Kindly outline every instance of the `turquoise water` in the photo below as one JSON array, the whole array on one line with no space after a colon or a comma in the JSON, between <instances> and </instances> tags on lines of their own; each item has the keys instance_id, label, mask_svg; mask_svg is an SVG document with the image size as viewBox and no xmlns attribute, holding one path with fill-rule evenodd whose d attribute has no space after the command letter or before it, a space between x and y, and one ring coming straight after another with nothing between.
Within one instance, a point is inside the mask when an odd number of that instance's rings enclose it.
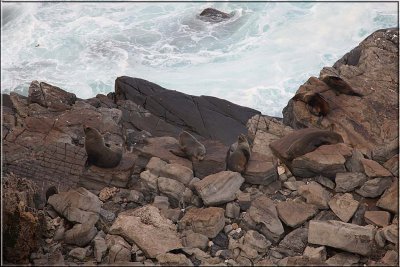
<instances>
[{"instance_id":1,"label":"turquoise water","mask_svg":"<svg viewBox=\"0 0 400 267\"><path fill-rule=\"evenodd\" d=\"M147 79L164 87L195 95L211 95L259 110L265 114L282 117L281 111L298 88L311 76L318 76L322 67L331 65L376 29L397 26L397 3L391 3L195 3L2 3L2 68L1 87L3 92L16 91L26 94L29 83L35 79L48 82L74 93L81 98L88 98L100 93L112 92L116 77L124 75ZM216 24L198 20L198 15L205 7L213 7L226 12L234 12L234 17L228 21Z\"/></svg>"}]
</instances>

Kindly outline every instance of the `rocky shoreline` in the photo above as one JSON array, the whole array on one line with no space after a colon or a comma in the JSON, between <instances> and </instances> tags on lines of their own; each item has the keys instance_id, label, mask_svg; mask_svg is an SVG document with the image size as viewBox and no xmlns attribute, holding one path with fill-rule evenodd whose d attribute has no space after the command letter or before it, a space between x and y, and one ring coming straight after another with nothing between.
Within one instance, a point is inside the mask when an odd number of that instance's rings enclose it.
<instances>
[{"instance_id":1,"label":"rocky shoreline","mask_svg":"<svg viewBox=\"0 0 400 267\"><path fill-rule=\"evenodd\" d=\"M398 93L398 29L384 29L373 33L331 67L322 69L321 75L337 75L363 95L335 94L322 80L312 76L295 94L301 97L291 99L283 112L283 120L262 115L258 111L209 96L197 97L166 89L145 80L127 77L116 78L115 92L85 100L52 85L36 81L31 82L28 98L17 94L2 95L3 133L3 260L5 264L58 265L116 265L120 266L167 265L199 266L204 265L232 266L355 265L398 265ZM85 149L83 125L97 128L108 145L124 149L122 160L117 167L108 169L85 165L87 158ZM244 174L226 170L226 155L230 145L236 141L239 134L247 134L251 144L251 156ZM173 155L169 150L178 148L178 135L183 130L190 132L206 147L207 153L203 161L193 161ZM329 113L319 117L311 110L307 95L317 95L329 104ZM342 140L325 139L332 131L340 134ZM45 194L53 185L57 190L56 194Z\"/></svg>"}]
</instances>

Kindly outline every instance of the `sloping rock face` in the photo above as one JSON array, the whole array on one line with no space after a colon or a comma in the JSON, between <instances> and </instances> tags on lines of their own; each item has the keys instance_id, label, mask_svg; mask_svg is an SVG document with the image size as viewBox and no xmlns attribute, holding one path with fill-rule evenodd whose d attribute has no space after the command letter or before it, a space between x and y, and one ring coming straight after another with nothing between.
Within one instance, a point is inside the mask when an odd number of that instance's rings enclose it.
<instances>
[{"instance_id":1,"label":"sloping rock face","mask_svg":"<svg viewBox=\"0 0 400 267\"><path fill-rule=\"evenodd\" d=\"M291 99L283 111L284 123L294 128L315 127L323 129L332 129L342 135L345 142L361 150L368 155L375 154L379 160L387 161L397 153L398 143L398 97L399 91L398 68L398 39L399 33L398 29L386 29L376 31L363 41L355 48L329 68L325 68L321 71L320 76L325 74L336 75L342 78L355 90L362 93L362 97L341 94L337 96L324 82L312 76L304 85L299 88L296 94L319 92L330 105L330 112L318 123L319 117L310 113L304 102Z\"/></svg>"},{"instance_id":2,"label":"sloping rock face","mask_svg":"<svg viewBox=\"0 0 400 267\"><path fill-rule=\"evenodd\" d=\"M177 137L179 133L182 129L207 139L219 140L225 144L228 145L236 141L238 134L247 132L246 124L248 119L261 112L248 108L240 106L218 98L207 96L193 96L178 92L166 89L158 85L142 79L134 78L124 76L117 78L115 85L116 100L130 100L148 110L150 113L175 126L175 129L162 129L162 124L150 130L156 135L161 136L170 136Z\"/></svg>"}]
</instances>

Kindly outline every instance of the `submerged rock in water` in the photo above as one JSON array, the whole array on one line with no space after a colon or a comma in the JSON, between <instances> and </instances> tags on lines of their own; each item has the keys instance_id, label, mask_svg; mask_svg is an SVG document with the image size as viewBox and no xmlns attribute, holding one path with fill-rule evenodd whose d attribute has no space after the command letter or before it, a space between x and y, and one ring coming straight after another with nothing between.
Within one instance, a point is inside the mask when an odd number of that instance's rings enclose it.
<instances>
[{"instance_id":1,"label":"submerged rock in water","mask_svg":"<svg viewBox=\"0 0 400 267\"><path fill-rule=\"evenodd\" d=\"M213 8L206 8L200 13L199 18L204 21L217 23L222 21L227 20L234 16L234 12L228 13L223 12Z\"/></svg>"}]
</instances>

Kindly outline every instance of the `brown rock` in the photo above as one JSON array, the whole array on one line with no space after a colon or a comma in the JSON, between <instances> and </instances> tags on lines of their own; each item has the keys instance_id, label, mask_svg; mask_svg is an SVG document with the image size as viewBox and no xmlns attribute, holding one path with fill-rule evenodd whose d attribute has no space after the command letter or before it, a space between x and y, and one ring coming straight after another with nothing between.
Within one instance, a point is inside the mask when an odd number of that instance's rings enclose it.
<instances>
[{"instance_id":1,"label":"brown rock","mask_svg":"<svg viewBox=\"0 0 400 267\"><path fill-rule=\"evenodd\" d=\"M393 175L398 177L399 175L399 155L396 155L394 156L383 164L383 167L390 171Z\"/></svg>"},{"instance_id":2,"label":"brown rock","mask_svg":"<svg viewBox=\"0 0 400 267\"><path fill-rule=\"evenodd\" d=\"M272 158L256 152L253 152L248 163L247 168L243 176L246 182L252 184L267 185L278 179L277 167Z\"/></svg>"},{"instance_id":3,"label":"brown rock","mask_svg":"<svg viewBox=\"0 0 400 267\"><path fill-rule=\"evenodd\" d=\"M355 200L354 200L352 195L348 193L346 193L342 195L337 194L329 201L329 205L332 211L344 222L348 222L354 214L359 206L359 202Z\"/></svg>"},{"instance_id":4,"label":"brown rock","mask_svg":"<svg viewBox=\"0 0 400 267\"><path fill-rule=\"evenodd\" d=\"M336 186L335 191L338 192L349 192L363 185L367 180L366 174L360 173L344 172L346 173L337 173L335 178Z\"/></svg>"},{"instance_id":5,"label":"brown rock","mask_svg":"<svg viewBox=\"0 0 400 267\"><path fill-rule=\"evenodd\" d=\"M287 225L291 227L296 227L300 225L312 217L317 213L318 209L313 205L307 204L301 201L288 201L284 202L279 202L276 208L280 219Z\"/></svg>"},{"instance_id":6,"label":"brown rock","mask_svg":"<svg viewBox=\"0 0 400 267\"><path fill-rule=\"evenodd\" d=\"M396 214L398 213L398 201L399 203L398 196L398 182L396 179L392 184L385 192L376 204L377 206L378 207Z\"/></svg>"},{"instance_id":7,"label":"brown rock","mask_svg":"<svg viewBox=\"0 0 400 267\"><path fill-rule=\"evenodd\" d=\"M316 206L320 209L327 209L328 207L328 202L330 198L329 192L320 185L317 183L312 181L310 184L303 185L298 188L298 193L306 199L308 204L312 204Z\"/></svg>"},{"instance_id":8,"label":"brown rock","mask_svg":"<svg viewBox=\"0 0 400 267\"><path fill-rule=\"evenodd\" d=\"M378 162L372 160L366 159L361 159L361 162L363 166L365 174L370 178L383 177L388 177L392 176L392 174L378 163Z\"/></svg>"},{"instance_id":9,"label":"brown rock","mask_svg":"<svg viewBox=\"0 0 400 267\"><path fill-rule=\"evenodd\" d=\"M211 207L202 209L194 208L189 209L183 217L178 223L180 229L192 230L193 232L202 234L210 238L216 237L219 232L224 228L225 224L224 210L222 208Z\"/></svg>"},{"instance_id":10,"label":"brown rock","mask_svg":"<svg viewBox=\"0 0 400 267\"><path fill-rule=\"evenodd\" d=\"M353 264L355 264L359 262L360 258L360 256L356 254L353 254L345 252L340 252L342 253L338 253L328 259L326 262L329 266L353 266Z\"/></svg>"},{"instance_id":11,"label":"brown rock","mask_svg":"<svg viewBox=\"0 0 400 267\"><path fill-rule=\"evenodd\" d=\"M385 178L378 177L380 178L375 178L371 180L368 180L361 188L356 190L357 193L364 197L374 198L380 196L386 189L390 187L392 180L392 179L388 177L383 177Z\"/></svg>"},{"instance_id":12,"label":"brown rock","mask_svg":"<svg viewBox=\"0 0 400 267\"><path fill-rule=\"evenodd\" d=\"M201 143L206 147L206 155L202 161L193 161L193 169L196 177L201 179L209 175L226 170L226 154L229 148L221 142L211 140L207 140Z\"/></svg>"},{"instance_id":13,"label":"brown rock","mask_svg":"<svg viewBox=\"0 0 400 267\"><path fill-rule=\"evenodd\" d=\"M389 225L390 219L390 215L388 212L384 211L366 211L364 215L365 220L367 223L375 225L379 227L383 227Z\"/></svg>"}]
</instances>

